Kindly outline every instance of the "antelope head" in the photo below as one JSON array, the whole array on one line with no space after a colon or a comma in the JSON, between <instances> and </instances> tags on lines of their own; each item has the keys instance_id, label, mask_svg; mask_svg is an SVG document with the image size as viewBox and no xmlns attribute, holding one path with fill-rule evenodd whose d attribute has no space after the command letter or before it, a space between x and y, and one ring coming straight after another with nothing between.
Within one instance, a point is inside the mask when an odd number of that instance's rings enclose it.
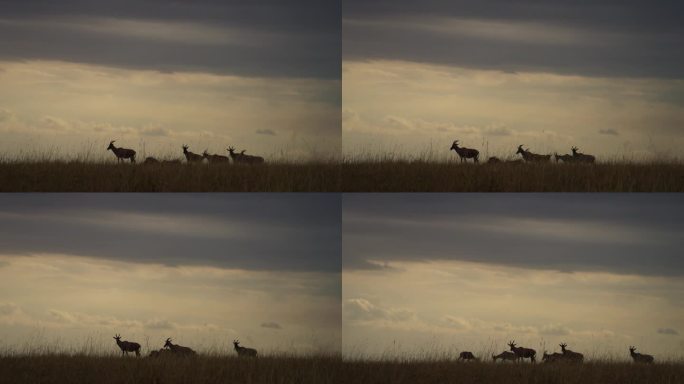
<instances>
[{"instance_id":1,"label":"antelope head","mask_svg":"<svg viewBox=\"0 0 684 384\"><path fill-rule=\"evenodd\" d=\"M244 155L246 151L246 150L243 149L240 153L240 155Z\"/></svg>"},{"instance_id":2,"label":"antelope head","mask_svg":"<svg viewBox=\"0 0 684 384\"><path fill-rule=\"evenodd\" d=\"M183 148L183 152L186 153L188 152L189 146L185 145L183 145L182 148Z\"/></svg>"},{"instance_id":3,"label":"antelope head","mask_svg":"<svg viewBox=\"0 0 684 384\"><path fill-rule=\"evenodd\" d=\"M168 347L170 348L172 344L171 343L172 339L171 338L167 338L167 340L165 342L164 347Z\"/></svg>"},{"instance_id":4,"label":"antelope head","mask_svg":"<svg viewBox=\"0 0 684 384\"><path fill-rule=\"evenodd\" d=\"M205 149L203 153L203 157L209 157L209 155L208 150Z\"/></svg>"},{"instance_id":5,"label":"antelope head","mask_svg":"<svg viewBox=\"0 0 684 384\"><path fill-rule=\"evenodd\" d=\"M516 153L517 154L524 154L522 153L526 152L523 148L522 149L523 145L519 145L518 149Z\"/></svg>"},{"instance_id":6,"label":"antelope head","mask_svg":"<svg viewBox=\"0 0 684 384\"><path fill-rule=\"evenodd\" d=\"M232 154L234 153L235 149L234 147L230 146L229 146L227 150L229 152Z\"/></svg>"},{"instance_id":7,"label":"antelope head","mask_svg":"<svg viewBox=\"0 0 684 384\"><path fill-rule=\"evenodd\" d=\"M515 347L515 341L510 341L508 344L512 351Z\"/></svg>"},{"instance_id":8,"label":"antelope head","mask_svg":"<svg viewBox=\"0 0 684 384\"><path fill-rule=\"evenodd\" d=\"M455 140L452 145L450 149L450 150L454 150L458 148L458 140Z\"/></svg>"},{"instance_id":9,"label":"antelope head","mask_svg":"<svg viewBox=\"0 0 684 384\"><path fill-rule=\"evenodd\" d=\"M116 334L113 338L118 341L122 338L121 337L119 334Z\"/></svg>"},{"instance_id":10,"label":"antelope head","mask_svg":"<svg viewBox=\"0 0 684 384\"><path fill-rule=\"evenodd\" d=\"M567 347L567 343L562 343L558 345L560 346L562 350L565 350L565 347Z\"/></svg>"},{"instance_id":11,"label":"antelope head","mask_svg":"<svg viewBox=\"0 0 684 384\"><path fill-rule=\"evenodd\" d=\"M629 349L631 354L635 353L636 349L636 347L632 346L630 346Z\"/></svg>"},{"instance_id":12,"label":"antelope head","mask_svg":"<svg viewBox=\"0 0 684 384\"><path fill-rule=\"evenodd\" d=\"M235 347L239 347L239 343L240 343L239 339L235 339L233 342L235 346Z\"/></svg>"},{"instance_id":13,"label":"antelope head","mask_svg":"<svg viewBox=\"0 0 684 384\"><path fill-rule=\"evenodd\" d=\"M576 147L574 146L571 148L573 153L577 152L579 149Z\"/></svg>"},{"instance_id":14,"label":"antelope head","mask_svg":"<svg viewBox=\"0 0 684 384\"><path fill-rule=\"evenodd\" d=\"M113 144L114 144L115 141L111 141L108 147L107 146L107 150L113 150L115 148Z\"/></svg>"}]
</instances>

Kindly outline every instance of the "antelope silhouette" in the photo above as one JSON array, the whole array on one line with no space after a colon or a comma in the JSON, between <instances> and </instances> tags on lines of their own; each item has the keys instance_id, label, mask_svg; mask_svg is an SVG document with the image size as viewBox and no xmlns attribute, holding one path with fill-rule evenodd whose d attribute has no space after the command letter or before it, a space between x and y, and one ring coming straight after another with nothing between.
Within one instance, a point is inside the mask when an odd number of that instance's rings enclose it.
<instances>
[{"instance_id":1,"label":"antelope silhouette","mask_svg":"<svg viewBox=\"0 0 684 384\"><path fill-rule=\"evenodd\" d=\"M563 161L564 163L568 163L576 161L573 155L568 154L558 155L556 152L555 156L555 159L558 164L559 161Z\"/></svg>"},{"instance_id":2,"label":"antelope silhouette","mask_svg":"<svg viewBox=\"0 0 684 384\"><path fill-rule=\"evenodd\" d=\"M651 355L638 353L636 351L636 347L632 346L629 347L630 353L630 355L635 363L646 363L648 364L653 363L654 359L655 358Z\"/></svg>"},{"instance_id":3,"label":"antelope silhouette","mask_svg":"<svg viewBox=\"0 0 684 384\"><path fill-rule=\"evenodd\" d=\"M264 161L263 157L250 155L245 154L246 150L242 150L240 154L240 157L244 163L251 164L260 164L264 163Z\"/></svg>"},{"instance_id":4,"label":"antelope silhouette","mask_svg":"<svg viewBox=\"0 0 684 384\"><path fill-rule=\"evenodd\" d=\"M120 147L115 147L114 145L115 141L111 141L107 149L112 151L115 155L117 159L117 163L123 162L126 159L130 159L131 163L135 163L135 159L136 153L134 150Z\"/></svg>"},{"instance_id":5,"label":"antelope silhouette","mask_svg":"<svg viewBox=\"0 0 684 384\"><path fill-rule=\"evenodd\" d=\"M478 163L479 151L472 149L458 146L458 140L455 140L452 145L450 149L455 151L459 155L461 162L467 162L467 159L472 158L474 163Z\"/></svg>"},{"instance_id":6,"label":"antelope silhouette","mask_svg":"<svg viewBox=\"0 0 684 384\"><path fill-rule=\"evenodd\" d=\"M561 347L562 351L562 355L567 359L571 361L580 362L582 362L584 357L583 354L566 349L567 345L567 343L562 343L558 345Z\"/></svg>"},{"instance_id":7,"label":"antelope silhouette","mask_svg":"<svg viewBox=\"0 0 684 384\"><path fill-rule=\"evenodd\" d=\"M240 346L240 341L236 338L233 342L235 351L236 351L239 357L257 357L257 350L252 348L244 347Z\"/></svg>"},{"instance_id":8,"label":"antelope silhouette","mask_svg":"<svg viewBox=\"0 0 684 384\"><path fill-rule=\"evenodd\" d=\"M550 160L551 155L542 155L533 153L528 150L530 149L522 149L523 145L519 145L518 149L516 153L517 154L521 154L523 158L526 162L549 162Z\"/></svg>"},{"instance_id":9,"label":"antelope silhouette","mask_svg":"<svg viewBox=\"0 0 684 384\"><path fill-rule=\"evenodd\" d=\"M203 158L202 156L189 151L188 152L189 147L187 145L183 145L182 148L183 148L183 152L185 156L188 163L195 163L202 162Z\"/></svg>"},{"instance_id":10,"label":"antelope silhouette","mask_svg":"<svg viewBox=\"0 0 684 384\"><path fill-rule=\"evenodd\" d=\"M178 345L174 344L171 343L172 339L168 337L164 345L164 348L168 348L169 350L175 354L180 355L187 356L196 355L195 351L188 347Z\"/></svg>"},{"instance_id":11,"label":"antelope silhouette","mask_svg":"<svg viewBox=\"0 0 684 384\"><path fill-rule=\"evenodd\" d=\"M122 352L122 356L127 355L129 351L130 352L135 352L136 356L140 356L140 349L141 347L139 343L126 341L121 341L121 336L117 333L113 338L115 339L118 346L121 350Z\"/></svg>"},{"instance_id":12,"label":"antelope silhouette","mask_svg":"<svg viewBox=\"0 0 684 384\"><path fill-rule=\"evenodd\" d=\"M459 358L457 360L469 361L474 360L474 361L478 361L478 358L474 356L475 355L471 352L467 351L464 351L459 354Z\"/></svg>"},{"instance_id":13,"label":"antelope silhouette","mask_svg":"<svg viewBox=\"0 0 684 384\"><path fill-rule=\"evenodd\" d=\"M570 149L572 149L573 155L573 159L578 162L591 163L595 163L595 158L593 155L585 154L578 152L579 149L574 146Z\"/></svg>"},{"instance_id":14,"label":"antelope silhouette","mask_svg":"<svg viewBox=\"0 0 684 384\"><path fill-rule=\"evenodd\" d=\"M492 354L492 358L495 363L498 359L505 361L517 361L518 358L516 354L512 352L506 351L504 351L498 355L496 355Z\"/></svg>"},{"instance_id":15,"label":"antelope silhouette","mask_svg":"<svg viewBox=\"0 0 684 384\"><path fill-rule=\"evenodd\" d=\"M207 150L205 150L202 155L205 159L207 159L208 163L229 163L230 160L229 157L216 154L209 154Z\"/></svg>"},{"instance_id":16,"label":"antelope silhouette","mask_svg":"<svg viewBox=\"0 0 684 384\"><path fill-rule=\"evenodd\" d=\"M511 351L515 353L518 359L522 359L529 358L533 364L535 361L536 351L533 349L521 347L517 347L515 341L510 341L508 344L510 348Z\"/></svg>"},{"instance_id":17,"label":"antelope silhouette","mask_svg":"<svg viewBox=\"0 0 684 384\"><path fill-rule=\"evenodd\" d=\"M565 357L562 353L557 353L547 354L544 350L542 361L547 362L545 363L550 363L562 361Z\"/></svg>"}]
</instances>

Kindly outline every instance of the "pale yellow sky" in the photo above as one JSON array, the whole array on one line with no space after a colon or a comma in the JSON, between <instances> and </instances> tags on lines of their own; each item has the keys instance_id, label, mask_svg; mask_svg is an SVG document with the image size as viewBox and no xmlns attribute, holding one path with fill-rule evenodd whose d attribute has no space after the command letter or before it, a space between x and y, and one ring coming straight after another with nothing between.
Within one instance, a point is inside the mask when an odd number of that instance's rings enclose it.
<instances>
[{"instance_id":1,"label":"pale yellow sky","mask_svg":"<svg viewBox=\"0 0 684 384\"><path fill-rule=\"evenodd\" d=\"M432 149L432 155L439 159L454 158L455 154L449 151L452 142L458 138L462 146L478 149L485 156L514 157L518 145L523 144L538 153L570 153L571 146L578 146L582 152L594 154L600 159L616 159L624 157L633 159L680 158L684 149L682 95L684 84L681 80L584 76L535 72L508 72L394 60L344 60L343 65L343 154L351 158L366 154L394 152L403 156L418 156Z\"/></svg>"}]
</instances>

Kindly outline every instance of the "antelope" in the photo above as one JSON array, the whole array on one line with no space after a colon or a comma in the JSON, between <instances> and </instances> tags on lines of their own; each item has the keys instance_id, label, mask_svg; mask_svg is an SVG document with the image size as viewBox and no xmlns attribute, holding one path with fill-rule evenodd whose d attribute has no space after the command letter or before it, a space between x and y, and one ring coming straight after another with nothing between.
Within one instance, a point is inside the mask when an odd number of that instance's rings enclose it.
<instances>
[{"instance_id":1,"label":"antelope","mask_svg":"<svg viewBox=\"0 0 684 384\"><path fill-rule=\"evenodd\" d=\"M159 164L160 162L160 161L153 157L147 157L144 162L144 164Z\"/></svg>"},{"instance_id":2,"label":"antelope","mask_svg":"<svg viewBox=\"0 0 684 384\"><path fill-rule=\"evenodd\" d=\"M459 155L461 162L467 162L467 159L472 158L474 161L474 163L478 163L479 151L472 149L458 146L458 140L455 140L452 145L450 149L455 151Z\"/></svg>"},{"instance_id":3,"label":"antelope","mask_svg":"<svg viewBox=\"0 0 684 384\"><path fill-rule=\"evenodd\" d=\"M196 352L190 348L174 344L171 343L172 339L168 337L164 345L164 348L168 348L169 350L175 354L180 355L187 355L191 356L196 354Z\"/></svg>"},{"instance_id":4,"label":"antelope","mask_svg":"<svg viewBox=\"0 0 684 384\"><path fill-rule=\"evenodd\" d=\"M632 346L629 347L631 357L632 357L635 363L653 363L654 359L655 358L651 355L638 353L634 351L636 351L636 347Z\"/></svg>"},{"instance_id":5,"label":"antelope","mask_svg":"<svg viewBox=\"0 0 684 384\"><path fill-rule=\"evenodd\" d=\"M521 154L523 158L526 162L549 162L550 160L551 155L542 155L533 153L528 150L530 149L522 149L523 145L519 145L518 149L516 153L517 154Z\"/></svg>"},{"instance_id":6,"label":"antelope","mask_svg":"<svg viewBox=\"0 0 684 384\"><path fill-rule=\"evenodd\" d=\"M131 163L135 163L135 157L136 153L134 150L120 147L118 148L114 146L115 141L111 141L107 149L112 151L115 155L117 159L117 163L123 162L126 159L130 159Z\"/></svg>"},{"instance_id":7,"label":"antelope","mask_svg":"<svg viewBox=\"0 0 684 384\"><path fill-rule=\"evenodd\" d=\"M174 353L171 350L162 348L158 350L152 350L149 355L149 357L156 358L157 358L170 355Z\"/></svg>"},{"instance_id":8,"label":"antelope","mask_svg":"<svg viewBox=\"0 0 684 384\"><path fill-rule=\"evenodd\" d=\"M516 347L515 345L515 341L511 341L507 344L510 346L510 350L515 353L517 359L521 359L530 358L531 362L534 363L535 361L536 351L533 349L521 347Z\"/></svg>"},{"instance_id":9,"label":"antelope","mask_svg":"<svg viewBox=\"0 0 684 384\"><path fill-rule=\"evenodd\" d=\"M558 164L559 161L563 161L565 163L573 162L575 160L573 156L569 154L559 155L556 153L555 155L555 159Z\"/></svg>"},{"instance_id":10,"label":"antelope","mask_svg":"<svg viewBox=\"0 0 684 384\"><path fill-rule=\"evenodd\" d=\"M235 351L236 351L239 357L257 357L257 350L252 348L243 347L239 345L240 341L236 338L233 342Z\"/></svg>"},{"instance_id":11,"label":"antelope","mask_svg":"<svg viewBox=\"0 0 684 384\"><path fill-rule=\"evenodd\" d=\"M488 164L503 163L501 162L503 161L496 157L489 157L488 161L487 162Z\"/></svg>"},{"instance_id":12,"label":"antelope","mask_svg":"<svg viewBox=\"0 0 684 384\"><path fill-rule=\"evenodd\" d=\"M561 353L557 353L547 354L544 350L542 361L543 361L547 363L551 363L559 361L561 361L566 357Z\"/></svg>"},{"instance_id":13,"label":"antelope","mask_svg":"<svg viewBox=\"0 0 684 384\"><path fill-rule=\"evenodd\" d=\"M572 149L573 155L573 159L578 162L593 163L595 162L595 158L593 155L583 154L579 152L578 153L578 148L573 146L571 149Z\"/></svg>"},{"instance_id":14,"label":"antelope","mask_svg":"<svg viewBox=\"0 0 684 384\"><path fill-rule=\"evenodd\" d=\"M246 150L242 150L240 154L240 159L241 157L242 161L248 164L260 164L264 163L264 161L263 157L250 155L245 154Z\"/></svg>"},{"instance_id":15,"label":"antelope","mask_svg":"<svg viewBox=\"0 0 684 384\"><path fill-rule=\"evenodd\" d=\"M563 357L571 361L580 362L582 362L584 357L583 354L566 349L567 345L567 343L562 343L558 345L561 347Z\"/></svg>"},{"instance_id":16,"label":"antelope","mask_svg":"<svg viewBox=\"0 0 684 384\"><path fill-rule=\"evenodd\" d=\"M129 351L130 352L135 352L136 356L140 356L140 348L141 348L140 344L133 342L125 341L121 341L121 336L117 333L113 338L115 339L118 346L121 350L122 352L122 356L127 355Z\"/></svg>"},{"instance_id":17,"label":"antelope","mask_svg":"<svg viewBox=\"0 0 684 384\"><path fill-rule=\"evenodd\" d=\"M458 359L457 360L469 361L471 360L478 361L479 359L473 355L473 353L468 351L464 351L462 352L461 352Z\"/></svg>"},{"instance_id":18,"label":"antelope","mask_svg":"<svg viewBox=\"0 0 684 384\"><path fill-rule=\"evenodd\" d=\"M226 163L230 162L229 157L216 154L213 155L209 154L207 150L205 150L202 155L209 163Z\"/></svg>"},{"instance_id":19,"label":"antelope","mask_svg":"<svg viewBox=\"0 0 684 384\"><path fill-rule=\"evenodd\" d=\"M235 152L235 148L234 148L231 146L229 146L227 150L229 153L230 157L233 161L233 163L239 163L243 162L241 158L243 156L240 154L236 154Z\"/></svg>"},{"instance_id":20,"label":"antelope","mask_svg":"<svg viewBox=\"0 0 684 384\"><path fill-rule=\"evenodd\" d=\"M197 162L202 162L204 158L200 155L193 153L189 151L188 150L189 147L187 145L183 145L182 148L183 148L183 152L185 156L188 163Z\"/></svg>"},{"instance_id":21,"label":"antelope","mask_svg":"<svg viewBox=\"0 0 684 384\"><path fill-rule=\"evenodd\" d=\"M498 355L496 355L492 354L492 358L494 362L496 362L498 358L499 359L503 360L504 362L508 360L513 361L517 361L517 357L515 353L507 351L504 351Z\"/></svg>"}]
</instances>

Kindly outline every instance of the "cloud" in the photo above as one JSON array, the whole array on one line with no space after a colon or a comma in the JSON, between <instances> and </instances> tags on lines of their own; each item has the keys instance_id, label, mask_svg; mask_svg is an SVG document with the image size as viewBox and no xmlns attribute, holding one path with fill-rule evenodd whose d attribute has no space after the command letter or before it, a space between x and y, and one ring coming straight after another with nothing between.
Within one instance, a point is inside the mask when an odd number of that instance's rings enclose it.
<instances>
[{"instance_id":1,"label":"cloud","mask_svg":"<svg viewBox=\"0 0 684 384\"><path fill-rule=\"evenodd\" d=\"M12 303L0 303L0 316L9 316L18 312L19 308L16 304Z\"/></svg>"},{"instance_id":2,"label":"cloud","mask_svg":"<svg viewBox=\"0 0 684 384\"><path fill-rule=\"evenodd\" d=\"M618 136L619 134L619 132L614 129L601 129L597 132L599 132L599 134L606 135Z\"/></svg>"},{"instance_id":3,"label":"cloud","mask_svg":"<svg viewBox=\"0 0 684 384\"><path fill-rule=\"evenodd\" d=\"M558 324L551 324L545 325L540 327L538 331L540 335L561 336L570 335L572 332L568 327Z\"/></svg>"},{"instance_id":4,"label":"cloud","mask_svg":"<svg viewBox=\"0 0 684 384\"><path fill-rule=\"evenodd\" d=\"M255 132L260 135L275 136L276 136L276 132L270 129L257 129Z\"/></svg>"},{"instance_id":5,"label":"cloud","mask_svg":"<svg viewBox=\"0 0 684 384\"><path fill-rule=\"evenodd\" d=\"M616 77L651 77L676 78L684 75L684 53L672 49L682 38L684 31L675 15L681 14L682 6L673 1L656 8L645 2L633 2L617 8L608 0L586 3L551 2L515 4L500 0L478 2L433 0L417 4L408 0L374 2L370 4L361 0L343 1L343 28L344 32L343 57L347 60L397 60L506 71L529 71Z\"/></svg>"},{"instance_id":6,"label":"cloud","mask_svg":"<svg viewBox=\"0 0 684 384\"><path fill-rule=\"evenodd\" d=\"M280 330L282 329L282 327L279 323L270 321L272 322L265 322L260 325L262 328L266 328Z\"/></svg>"},{"instance_id":7,"label":"cloud","mask_svg":"<svg viewBox=\"0 0 684 384\"><path fill-rule=\"evenodd\" d=\"M672 335L674 336L679 335L679 332L676 330L672 328L659 328L657 331L658 334L668 335Z\"/></svg>"},{"instance_id":8,"label":"cloud","mask_svg":"<svg viewBox=\"0 0 684 384\"><path fill-rule=\"evenodd\" d=\"M412 311L404 309L390 308L383 308L378 306L363 298L352 298L354 299L349 299L344 302L344 313L349 319L359 321L366 321L383 320L395 322L400 322L413 319L415 315Z\"/></svg>"},{"instance_id":9,"label":"cloud","mask_svg":"<svg viewBox=\"0 0 684 384\"><path fill-rule=\"evenodd\" d=\"M173 323L166 319L153 319L145 322L144 327L148 329L159 330L172 330L177 328L177 324Z\"/></svg>"}]
</instances>

